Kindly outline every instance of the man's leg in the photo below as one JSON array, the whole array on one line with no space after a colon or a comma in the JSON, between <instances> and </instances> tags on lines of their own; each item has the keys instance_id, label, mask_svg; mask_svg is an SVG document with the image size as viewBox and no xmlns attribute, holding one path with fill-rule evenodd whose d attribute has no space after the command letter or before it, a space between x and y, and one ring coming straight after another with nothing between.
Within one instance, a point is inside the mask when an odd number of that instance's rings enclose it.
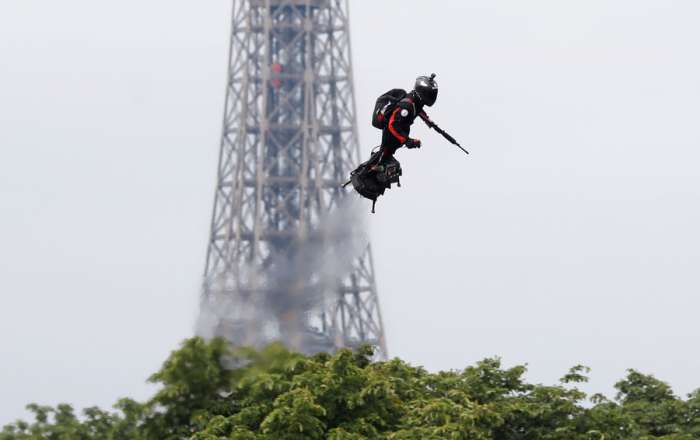
<instances>
[{"instance_id":1,"label":"man's leg","mask_svg":"<svg viewBox=\"0 0 700 440\"><path fill-rule=\"evenodd\" d=\"M370 170L377 171L381 171L383 166L391 159L396 151L400 145L396 139L386 130L385 131L382 138L382 143L378 152L377 158L370 163Z\"/></svg>"},{"instance_id":2,"label":"man's leg","mask_svg":"<svg viewBox=\"0 0 700 440\"><path fill-rule=\"evenodd\" d=\"M371 172L372 171L380 172L383 171L385 163L392 157L392 153L390 153L388 149L384 148L380 148L376 159L372 161L372 163L369 168Z\"/></svg>"}]
</instances>

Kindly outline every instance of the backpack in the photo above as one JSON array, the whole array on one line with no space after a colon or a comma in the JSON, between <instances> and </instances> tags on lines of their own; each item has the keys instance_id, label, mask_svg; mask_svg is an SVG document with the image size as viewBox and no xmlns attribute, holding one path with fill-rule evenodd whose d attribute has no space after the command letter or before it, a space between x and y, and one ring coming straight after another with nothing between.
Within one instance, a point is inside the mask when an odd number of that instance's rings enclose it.
<instances>
[{"instance_id":1,"label":"backpack","mask_svg":"<svg viewBox=\"0 0 700 440\"><path fill-rule=\"evenodd\" d=\"M386 128L389 119L397 103L406 96L407 92L403 89L392 89L377 98L372 116L372 125L378 129L382 129Z\"/></svg>"}]
</instances>

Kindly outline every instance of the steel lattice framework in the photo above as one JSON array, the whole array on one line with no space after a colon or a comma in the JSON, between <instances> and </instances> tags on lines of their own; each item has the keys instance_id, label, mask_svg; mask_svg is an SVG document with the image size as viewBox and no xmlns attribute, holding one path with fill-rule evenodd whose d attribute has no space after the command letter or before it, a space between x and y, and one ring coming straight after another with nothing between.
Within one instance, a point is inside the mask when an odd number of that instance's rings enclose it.
<instances>
[{"instance_id":1,"label":"steel lattice framework","mask_svg":"<svg viewBox=\"0 0 700 440\"><path fill-rule=\"evenodd\" d=\"M352 259L346 271L329 283L319 274L294 266L318 262L308 251L309 247L322 253L342 242L341 232L323 227L324 218L340 208L348 193L341 186L349 172L360 160L356 121L347 0L234 0L227 93L215 197L203 285L202 306L216 316L216 333L226 337L235 344L258 345L278 338L292 348L312 352L369 343L379 347L379 357L386 357L386 346L377 295L371 251L368 245ZM310 304L321 298L321 306Z\"/></svg>"}]
</instances>

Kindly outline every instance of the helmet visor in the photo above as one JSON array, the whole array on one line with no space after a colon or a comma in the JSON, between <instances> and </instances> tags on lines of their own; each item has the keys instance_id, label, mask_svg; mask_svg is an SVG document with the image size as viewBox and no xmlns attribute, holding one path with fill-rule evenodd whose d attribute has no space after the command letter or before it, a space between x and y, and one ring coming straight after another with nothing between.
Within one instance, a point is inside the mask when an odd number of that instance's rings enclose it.
<instances>
[{"instance_id":1,"label":"helmet visor","mask_svg":"<svg viewBox=\"0 0 700 440\"><path fill-rule=\"evenodd\" d=\"M420 92L420 97L424 104L428 106L432 106L436 101L438 93L438 89L436 88L431 88L424 91Z\"/></svg>"}]
</instances>

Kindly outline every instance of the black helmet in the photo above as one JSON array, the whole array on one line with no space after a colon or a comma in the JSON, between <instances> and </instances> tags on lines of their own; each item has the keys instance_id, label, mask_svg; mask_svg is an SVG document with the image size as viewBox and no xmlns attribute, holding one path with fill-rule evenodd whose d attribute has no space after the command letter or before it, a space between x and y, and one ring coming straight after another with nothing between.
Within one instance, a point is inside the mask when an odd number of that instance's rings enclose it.
<instances>
[{"instance_id":1,"label":"black helmet","mask_svg":"<svg viewBox=\"0 0 700 440\"><path fill-rule=\"evenodd\" d=\"M425 76L421 76L417 78L415 83L414 90L415 92L423 103L428 106L432 106L435 102L437 97L438 91L438 87L437 83L434 79L436 74L432 73L430 77Z\"/></svg>"}]
</instances>

